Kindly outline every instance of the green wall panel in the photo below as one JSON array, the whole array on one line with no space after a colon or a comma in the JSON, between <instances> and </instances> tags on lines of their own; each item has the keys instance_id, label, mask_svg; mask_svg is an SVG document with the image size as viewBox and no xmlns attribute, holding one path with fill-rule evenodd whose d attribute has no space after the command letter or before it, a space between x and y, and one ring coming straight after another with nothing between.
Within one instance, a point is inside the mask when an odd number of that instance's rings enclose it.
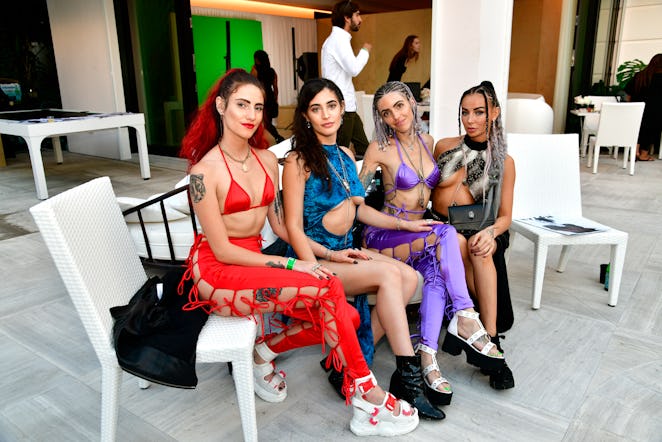
<instances>
[{"instance_id":1,"label":"green wall panel","mask_svg":"<svg viewBox=\"0 0 662 442\"><path fill-rule=\"evenodd\" d=\"M253 54L255 50L262 49L262 35L261 22L252 20L232 19L215 17L199 16L193 15L192 19L197 91L199 104L203 104L209 90L226 70L226 22L230 22L231 58L231 68L244 68L249 72L253 64Z\"/></svg>"}]
</instances>

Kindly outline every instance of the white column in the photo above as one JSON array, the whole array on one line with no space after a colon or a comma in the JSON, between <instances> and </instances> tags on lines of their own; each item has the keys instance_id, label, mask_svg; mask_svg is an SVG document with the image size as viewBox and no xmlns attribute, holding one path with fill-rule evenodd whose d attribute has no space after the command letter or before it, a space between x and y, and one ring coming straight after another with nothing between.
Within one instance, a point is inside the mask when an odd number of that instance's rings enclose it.
<instances>
[{"instance_id":1,"label":"white column","mask_svg":"<svg viewBox=\"0 0 662 442\"><path fill-rule=\"evenodd\" d=\"M554 115L554 125L553 129L554 133L563 133L565 129L565 124L567 113L567 102L572 64L575 26L577 5L577 0L563 0L561 15L556 71L553 105Z\"/></svg>"},{"instance_id":2,"label":"white column","mask_svg":"<svg viewBox=\"0 0 662 442\"><path fill-rule=\"evenodd\" d=\"M122 112L126 110L117 35L114 12L113 0L69 0L65 1L47 0L48 9L61 98L63 109L100 112ZM98 132L92 135L82 134L67 136L70 151L119 159L119 152L128 150L129 142L127 129L118 129Z\"/></svg>"},{"instance_id":3,"label":"white column","mask_svg":"<svg viewBox=\"0 0 662 442\"><path fill-rule=\"evenodd\" d=\"M508 86L513 0L473 0L455 1L433 0L432 36L431 89L431 122L430 133L436 140L443 137L458 135L457 121L459 100L462 92L486 79L493 83L505 113L505 103Z\"/></svg>"}]
</instances>

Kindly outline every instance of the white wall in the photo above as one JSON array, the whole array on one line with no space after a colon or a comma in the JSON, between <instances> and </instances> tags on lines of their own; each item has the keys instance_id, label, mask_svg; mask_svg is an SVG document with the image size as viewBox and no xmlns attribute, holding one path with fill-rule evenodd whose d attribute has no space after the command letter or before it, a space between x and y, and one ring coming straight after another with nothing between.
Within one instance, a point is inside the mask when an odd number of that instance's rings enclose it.
<instances>
[{"instance_id":1,"label":"white wall","mask_svg":"<svg viewBox=\"0 0 662 442\"><path fill-rule=\"evenodd\" d=\"M121 112L126 111L113 4L113 0L47 0L48 11L62 103L64 109L100 112ZM119 143L129 143L127 129L99 131L94 134L81 134L68 136L68 146L70 151L112 158L119 158Z\"/></svg>"},{"instance_id":2,"label":"white wall","mask_svg":"<svg viewBox=\"0 0 662 442\"><path fill-rule=\"evenodd\" d=\"M270 61L278 76L279 96L278 100L280 105L296 104L297 92L293 86L294 63L293 64L291 27L295 27L295 44L297 57L304 52L317 52L317 44L316 23L314 19L308 19L294 18L246 12L197 7L191 7L192 15L259 20L262 24L263 48L269 55ZM302 86L302 81L298 78L298 88Z\"/></svg>"},{"instance_id":3,"label":"white wall","mask_svg":"<svg viewBox=\"0 0 662 442\"><path fill-rule=\"evenodd\" d=\"M621 21L620 36L616 49L616 63L613 70L614 74L619 65L626 61L638 58L647 64L656 53L662 53L662 0L626 0Z\"/></svg>"},{"instance_id":4,"label":"white wall","mask_svg":"<svg viewBox=\"0 0 662 442\"><path fill-rule=\"evenodd\" d=\"M431 88L431 122L430 133L435 139L458 135L458 125L457 121L459 100L464 91L484 80L490 80L493 84L505 115L505 108L508 86L513 0L473 0L455 1L433 0Z\"/></svg>"}]
</instances>

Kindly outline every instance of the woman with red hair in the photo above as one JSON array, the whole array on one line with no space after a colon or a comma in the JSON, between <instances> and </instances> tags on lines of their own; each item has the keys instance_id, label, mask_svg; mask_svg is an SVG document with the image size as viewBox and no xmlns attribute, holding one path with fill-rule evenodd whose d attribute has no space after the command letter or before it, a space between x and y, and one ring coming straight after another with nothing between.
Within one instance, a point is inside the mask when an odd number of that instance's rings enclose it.
<instances>
[{"instance_id":1,"label":"woman with red hair","mask_svg":"<svg viewBox=\"0 0 662 442\"><path fill-rule=\"evenodd\" d=\"M293 319L281 332L260 337L254 353L254 384L257 395L268 402L282 402L287 395L284 373L276 371L272 362L279 353L314 344L330 345L333 365L344 373L343 393L355 408L350 428L357 435L396 435L408 433L417 427L419 418L416 409L381 389L363 358L355 332L359 315L347 302L340 282L331 271L317 262L262 254L260 233L267 218L277 235L287 240L278 193L278 166L274 153L264 149L260 131L264 110L265 94L260 81L243 70L233 69L228 72L212 90L184 138L180 155L188 159L190 166L190 195L204 234L197 235L188 259L184 279L193 279L194 283L186 308L202 308L206 311L224 316L247 316L279 311Z\"/></svg>"}]
</instances>

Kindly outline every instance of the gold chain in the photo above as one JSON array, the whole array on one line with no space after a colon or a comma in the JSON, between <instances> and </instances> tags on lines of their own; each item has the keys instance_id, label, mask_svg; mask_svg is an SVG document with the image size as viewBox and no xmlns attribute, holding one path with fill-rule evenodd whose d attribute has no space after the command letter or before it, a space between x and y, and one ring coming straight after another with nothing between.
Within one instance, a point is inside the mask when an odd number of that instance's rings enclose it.
<instances>
[{"instance_id":1,"label":"gold chain","mask_svg":"<svg viewBox=\"0 0 662 442\"><path fill-rule=\"evenodd\" d=\"M221 147L220 142L218 144L220 150L232 160L236 162L241 164L241 168L243 172L248 172L248 168L246 164L246 163L250 157L251 149L249 145L247 153L243 160L238 159L234 157L226 150Z\"/></svg>"}]
</instances>

